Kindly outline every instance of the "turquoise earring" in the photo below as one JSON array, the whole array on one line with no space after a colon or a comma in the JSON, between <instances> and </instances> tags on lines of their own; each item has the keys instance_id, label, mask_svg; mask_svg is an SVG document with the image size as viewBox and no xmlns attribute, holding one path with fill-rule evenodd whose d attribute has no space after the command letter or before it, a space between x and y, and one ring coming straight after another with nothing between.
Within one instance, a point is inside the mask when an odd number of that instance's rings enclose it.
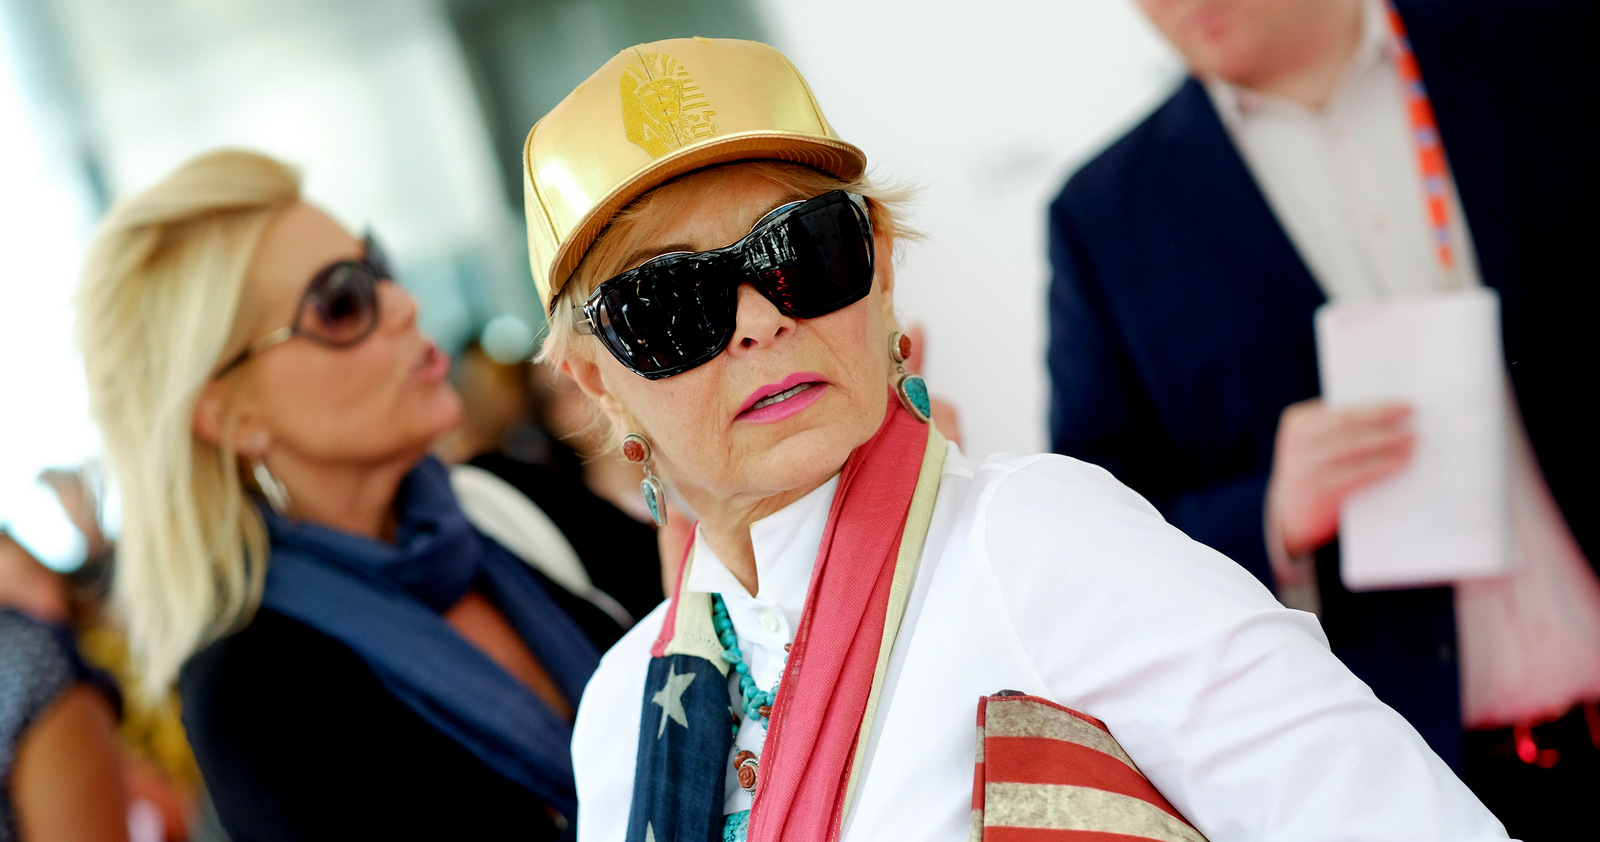
<instances>
[{"instance_id":1,"label":"turquoise earring","mask_svg":"<svg viewBox=\"0 0 1600 842\"><path fill-rule=\"evenodd\" d=\"M630 433L624 436L622 443L622 451L625 458L630 462L641 465L646 475L641 484L641 491L653 520L658 527L664 527L667 522L664 488L653 469L651 445L648 440L640 434Z\"/></svg>"},{"instance_id":2,"label":"turquoise earring","mask_svg":"<svg viewBox=\"0 0 1600 842\"><path fill-rule=\"evenodd\" d=\"M897 369L895 389L901 404L922 422L927 423L931 416L931 399L924 379L916 374L907 373L904 364L912 352L912 340L901 332L893 332L890 337L889 354Z\"/></svg>"}]
</instances>

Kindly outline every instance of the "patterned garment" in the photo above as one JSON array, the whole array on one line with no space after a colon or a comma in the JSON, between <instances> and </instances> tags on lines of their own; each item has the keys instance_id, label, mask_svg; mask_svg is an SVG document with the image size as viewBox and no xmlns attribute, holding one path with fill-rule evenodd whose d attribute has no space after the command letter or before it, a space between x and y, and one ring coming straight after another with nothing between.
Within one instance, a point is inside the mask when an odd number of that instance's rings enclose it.
<instances>
[{"instance_id":1,"label":"patterned garment","mask_svg":"<svg viewBox=\"0 0 1600 842\"><path fill-rule=\"evenodd\" d=\"M1090 842L1097 840L1202 842L1206 840L1148 781L1100 720L1037 697L1004 691L979 700L977 716L978 735L970 842Z\"/></svg>"},{"instance_id":2,"label":"patterned garment","mask_svg":"<svg viewBox=\"0 0 1600 842\"><path fill-rule=\"evenodd\" d=\"M947 446L942 436L888 394L889 408L877 434L853 453L840 475L803 613L768 724L760 789L745 820L747 837L758 840L836 838L869 734L887 659L901 621L931 517ZM726 832L738 839L739 818L730 825L724 814L726 776L738 714L730 705L729 660L712 620L712 595L685 589L681 582L666 612L647 673L627 837L628 842L723 842ZM683 563L685 572L694 564L691 552Z\"/></svg>"},{"instance_id":3,"label":"patterned garment","mask_svg":"<svg viewBox=\"0 0 1600 842\"><path fill-rule=\"evenodd\" d=\"M732 714L725 663L690 654L672 654L652 660L647 678L633 804L648 805L648 809L633 808L627 839L636 842L721 842L726 821L723 812L725 771L732 745ZM710 601L703 593L690 595ZM708 604L705 625L710 626Z\"/></svg>"},{"instance_id":4,"label":"patterned garment","mask_svg":"<svg viewBox=\"0 0 1600 842\"><path fill-rule=\"evenodd\" d=\"M0 609L0 842L18 840L14 811L9 798L12 771L20 738L47 709L82 676L82 668L65 637L53 628L10 609Z\"/></svg>"}]
</instances>

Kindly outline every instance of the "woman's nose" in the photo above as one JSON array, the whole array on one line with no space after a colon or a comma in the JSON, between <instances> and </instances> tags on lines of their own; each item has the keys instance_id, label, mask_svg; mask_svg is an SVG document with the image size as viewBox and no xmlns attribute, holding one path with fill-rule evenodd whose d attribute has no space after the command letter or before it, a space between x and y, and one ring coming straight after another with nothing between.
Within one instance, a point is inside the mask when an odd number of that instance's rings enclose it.
<instances>
[{"instance_id":1,"label":"woman's nose","mask_svg":"<svg viewBox=\"0 0 1600 842\"><path fill-rule=\"evenodd\" d=\"M377 290L380 318L384 327L394 330L403 330L411 328L415 324L418 314L419 306L416 300L407 290L392 282L381 282Z\"/></svg>"},{"instance_id":2,"label":"woman's nose","mask_svg":"<svg viewBox=\"0 0 1600 842\"><path fill-rule=\"evenodd\" d=\"M796 323L795 319L785 315L751 284L742 284L737 291L735 333L728 350L736 354L769 346L778 339L792 331Z\"/></svg>"}]
</instances>

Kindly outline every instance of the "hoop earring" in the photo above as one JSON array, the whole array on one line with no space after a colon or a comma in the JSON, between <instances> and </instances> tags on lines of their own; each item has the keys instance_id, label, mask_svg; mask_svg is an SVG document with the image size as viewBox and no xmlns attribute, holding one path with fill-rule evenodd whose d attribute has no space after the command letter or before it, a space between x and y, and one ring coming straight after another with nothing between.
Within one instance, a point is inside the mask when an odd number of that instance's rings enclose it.
<instances>
[{"instance_id":1,"label":"hoop earring","mask_svg":"<svg viewBox=\"0 0 1600 842\"><path fill-rule=\"evenodd\" d=\"M252 474L259 488L274 511L281 515L286 513L290 501L290 497L287 487L273 476L262 459L257 458L251 460L252 468Z\"/></svg>"},{"instance_id":2,"label":"hoop earring","mask_svg":"<svg viewBox=\"0 0 1600 842\"><path fill-rule=\"evenodd\" d=\"M898 375L895 384L895 391L902 405L923 423L928 423L931 416L931 402L925 380L919 375L908 373L904 365L912 350L912 340L904 334L897 331L890 334L889 349L889 356L895 364Z\"/></svg>"},{"instance_id":3,"label":"hoop earring","mask_svg":"<svg viewBox=\"0 0 1600 842\"><path fill-rule=\"evenodd\" d=\"M641 482L641 491L653 520L657 527L664 527L668 521L664 505L664 488L653 469L652 452L649 440L640 434L630 433L624 436L622 443L622 453L628 461L642 466L646 476Z\"/></svg>"}]
</instances>

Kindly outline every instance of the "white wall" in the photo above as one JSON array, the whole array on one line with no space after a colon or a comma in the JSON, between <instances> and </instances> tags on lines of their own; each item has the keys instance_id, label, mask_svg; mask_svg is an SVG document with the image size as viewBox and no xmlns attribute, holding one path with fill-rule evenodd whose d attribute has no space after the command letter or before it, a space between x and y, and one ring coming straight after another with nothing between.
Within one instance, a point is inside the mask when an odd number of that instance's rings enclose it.
<instances>
[{"instance_id":1,"label":"white wall","mask_svg":"<svg viewBox=\"0 0 1600 842\"><path fill-rule=\"evenodd\" d=\"M924 323L929 336L926 375L934 392L954 400L960 410L968 453L1045 450L1048 397L1044 355L1048 274L1044 225L1045 207L1074 168L1132 125L1170 92L1182 74L1179 61L1128 0L1024 0L985 3L957 0L755 0L774 43L801 68L836 132L865 150L877 176L919 185L923 193L910 221L928 237L905 252L897 277L897 308L904 320Z\"/></svg>"}]
</instances>

